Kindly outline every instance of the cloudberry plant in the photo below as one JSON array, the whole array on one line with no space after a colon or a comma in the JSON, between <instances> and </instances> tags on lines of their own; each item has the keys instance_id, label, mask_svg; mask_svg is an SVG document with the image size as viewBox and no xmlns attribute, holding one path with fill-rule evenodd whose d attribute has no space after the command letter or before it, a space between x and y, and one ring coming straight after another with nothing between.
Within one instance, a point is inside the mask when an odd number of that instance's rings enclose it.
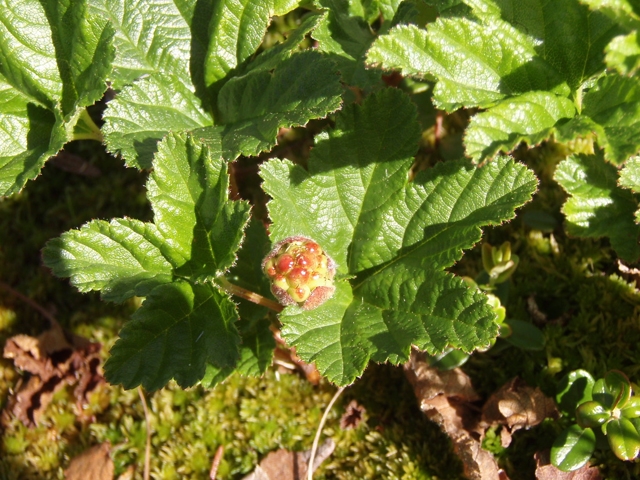
<instances>
[{"instance_id":1,"label":"cloudberry plant","mask_svg":"<svg viewBox=\"0 0 640 480\"><path fill-rule=\"evenodd\" d=\"M262 265L263 270L271 282L271 291L281 304L286 306L296 304L307 310L315 309L331 297L335 290L333 279L336 270L335 263L322 249L315 241L303 236L291 236L277 243L269 254L264 259Z\"/></svg>"}]
</instances>

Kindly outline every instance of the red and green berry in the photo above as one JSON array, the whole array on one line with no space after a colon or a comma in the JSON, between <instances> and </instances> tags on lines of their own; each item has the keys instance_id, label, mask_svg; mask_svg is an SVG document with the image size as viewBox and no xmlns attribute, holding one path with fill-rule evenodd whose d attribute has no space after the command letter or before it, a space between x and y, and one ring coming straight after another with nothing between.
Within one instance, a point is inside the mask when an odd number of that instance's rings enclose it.
<instances>
[{"instance_id":1,"label":"red and green berry","mask_svg":"<svg viewBox=\"0 0 640 480\"><path fill-rule=\"evenodd\" d=\"M271 290L281 304L288 305L297 304L308 311L319 306L332 296L335 290L333 282L336 268L333 261L314 240L301 236L294 236L287 238L276 244L271 252L265 258L262 265L263 270L271 282Z\"/></svg>"}]
</instances>

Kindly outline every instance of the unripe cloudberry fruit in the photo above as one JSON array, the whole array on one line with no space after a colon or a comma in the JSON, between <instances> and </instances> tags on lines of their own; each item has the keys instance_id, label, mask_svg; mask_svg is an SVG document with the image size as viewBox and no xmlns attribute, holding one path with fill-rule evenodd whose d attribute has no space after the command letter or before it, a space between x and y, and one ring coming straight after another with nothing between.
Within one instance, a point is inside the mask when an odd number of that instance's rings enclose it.
<instances>
[{"instance_id":1,"label":"unripe cloudberry fruit","mask_svg":"<svg viewBox=\"0 0 640 480\"><path fill-rule=\"evenodd\" d=\"M334 261L329 257L315 241L303 236L292 236L278 242L263 261L262 268L271 283L271 291L283 306L297 304L307 311L318 307L333 295L335 288L333 281L336 269Z\"/></svg>"}]
</instances>

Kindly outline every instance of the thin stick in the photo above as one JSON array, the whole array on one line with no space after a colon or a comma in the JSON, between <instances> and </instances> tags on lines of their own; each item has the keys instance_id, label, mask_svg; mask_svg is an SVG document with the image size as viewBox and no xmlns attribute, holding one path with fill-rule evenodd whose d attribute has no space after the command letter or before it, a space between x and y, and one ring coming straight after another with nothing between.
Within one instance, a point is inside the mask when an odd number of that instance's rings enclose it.
<instances>
[{"instance_id":1,"label":"thin stick","mask_svg":"<svg viewBox=\"0 0 640 480\"><path fill-rule=\"evenodd\" d=\"M151 438L151 429L149 421L149 412L146 400L142 391L142 387L138 387L138 391L142 404L144 413L146 430L146 445L145 452L144 475L144 480L149 480L150 476L150 460Z\"/></svg>"},{"instance_id":2,"label":"thin stick","mask_svg":"<svg viewBox=\"0 0 640 480\"><path fill-rule=\"evenodd\" d=\"M217 280L221 288L223 288L226 292L262 306L264 306L278 313L285 309L282 305L263 296L254 292L230 283L226 278L220 276Z\"/></svg>"},{"instance_id":3,"label":"thin stick","mask_svg":"<svg viewBox=\"0 0 640 480\"><path fill-rule=\"evenodd\" d=\"M320 437L325 424L329 413L335 402L345 389L345 387L340 387L336 392L326 408L322 417L315 436L311 451L311 454L308 463L307 480L313 480L313 463L314 463Z\"/></svg>"},{"instance_id":4,"label":"thin stick","mask_svg":"<svg viewBox=\"0 0 640 480\"><path fill-rule=\"evenodd\" d=\"M210 480L216 480L217 472L218 469L222 459L224 451L224 446L220 445L217 449L213 460L210 472Z\"/></svg>"},{"instance_id":5,"label":"thin stick","mask_svg":"<svg viewBox=\"0 0 640 480\"><path fill-rule=\"evenodd\" d=\"M4 282L0 282L0 288L1 288L7 291L12 295L18 298L26 303L41 314L47 319L49 320L52 326L58 323L54 316L44 308L28 297L13 288Z\"/></svg>"}]
</instances>

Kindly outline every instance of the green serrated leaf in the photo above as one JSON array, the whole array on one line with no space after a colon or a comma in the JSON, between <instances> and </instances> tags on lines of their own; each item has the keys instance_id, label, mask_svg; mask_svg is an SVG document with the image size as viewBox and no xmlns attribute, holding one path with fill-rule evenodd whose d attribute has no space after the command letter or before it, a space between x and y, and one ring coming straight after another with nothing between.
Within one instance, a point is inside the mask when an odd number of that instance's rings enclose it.
<instances>
[{"instance_id":1,"label":"green serrated leaf","mask_svg":"<svg viewBox=\"0 0 640 480\"><path fill-rule=\"evenodd\" d=\"M0 133L0 196L10 195L19 192L27 181L38 176L46 160L57 152L63 145L65 141L64 130L56 119L54 113L31 102L28 97L6 83L0 78ZM38 132L38 136L31 133Z\"/></svg>"},{"instance_id":2,"label":"green serrated leaf","mask_svg":"<svg viewBox=\"0 0 640 480\"><path fill-rule=\"evenodd\" d=\"M172 277L172 266L167 257L169 252L162 252L164 239L155 225L131 219L115 219L109 223L98 220L90 222L79 230L73 230L65 233L60 237L49 241L43 251L43 261L58 277L70 277L72 285L82 292L100 290L103 298L110 301L121 302L135 295L144 296L156 286L170 282Z\"/></svg>"},{"instance_id":3,"label":"green serrated leaf","mask_svg":"<svg viewBox=\"0 0 640 480\"><path fill-rule=\"evenodd\" d=\"M104 298L120 302L134 295L147 297L142 307L124 328L106 367L109 380L131 388L141 383L148 389L159 389L172 377L183 386L191 385L203 378L206 363L221 369L234 367L239 358L238 347L240 337L234 324L238 317L235 304L212 283L233 264L249 216L249 205L245 202L228 201L227 163L220 157L220 147L212 151L188 135L170 134L160 143L147 187L155 224L128 219L116 219L111 222L93 221L79 230L68 232L48 243L43 252L44 261L58 276L68 277L81 291L101 290Z\"/></svg>"},{"instance_id":4,"label":"green serrated leaf","mask_svg":"<svg viewBox=\"0 0 640 480\"><path fill-rule=\"evenodd\" d=\"M507 23L497 18L491 17L481 24L466 18L441 18L429 25L426 31L412 25L395 27L388 35L381 35L374 43L367 56L368 63L392 69L400 69L406 74L422 77L433 76L438 80L434 92L434 101L438 107L450 111L460 107L489 106L508 96L535 90L549 90L556 93L567 93L560 76L536 54L534 41Z\"/></svg>"},{"instance_id":5,"label":"green serrated leaf","mask_svg":"<svg viewBox=\"0 0 640 480\"><path fill-rule=\"evenodd\" d=\"M375 37L365 18L366 14L362 9L356 15L349 9L354 5L345 0L320 0L316 2L320 8L326 9L326 14L318 27L312 34L313 38L318 41L318 48L335 61L343 79L346 84L368 89L380 82L381 76L381 71L374 69L369 70L365 69L364 58Z\"/></svg>"},{"instance_id":6,"label":"green serrated leaf","mask_svg":"<svg viewBox=\"0 0 640 480\"><path fill-rule=\"evenodd\" d=\"M625 161L631 156L640 152L640 139L637 134L640 127L640 82L635 78L625 77L614 74L602 76L595 87L589 90L584 97L582 115L589 117L597 126L595 130L599 145L605 148L605 159L617 165Z\"/></svg>"},{"instance_id":7,"label":"green serrated leaf","mask_svg":"<svg viewBox=\"0 0 640 480\"><path fill-rule=\"evenodd\" d=\"M106 377L110 383L121 384L126 388L133 388L138 385L143 385L145 389L153 391L163 387L172 377L183 387L191 386L203 378L207 362L222 368L233 365L238 361L240 337L234 324L238 317L233 302L215 287L210 285L194 285L180 280L157 287L149 293L142 306L120 332L120 337L111 350L111 355L104 366Z\"/></svg>"},{"instance_id":8,"label":"green serrated leaf","mask_svg":"<svg viewBox=\"0 0 640 480\"><path fill-rule=\"evenodd\" d=\"M182 83L190 83L189 70L189 62L191 46L190 18L185 18L177 6L181 2L168 2L160 0L146 0L142 2L135 0L90 0L90 11L101 18L108 20L115 30L114 43L117 52L113 63L114 69L110 78L113 88L118 90L144 75L156 74L177 75Z\"/></svg>"},{"instance_id":9,"label":"green serrated leaf","mask_svg":"<svg viewBox=\"0 0 640 480\"><path fill-rule=\"evenodd\" d=\"M497 333L493 311L486 303L486 297L443 270L460 258L463 249L471 246L480 239L480 225L499 223L513 216L513 210L529 199L536 186L535 177L523 167L503 158L481 169L474 168L466 161L448 162L418 175L413 182L408 183L407 176L420 135L415 109L407 97L399 91L388 89L367 98L361 106L349 106L338 115L335 129L317 139L309 161L309 172L288 162L273 160L261 168L265 189L273 198L269 205L272 239L276 241L296 233L315 239L338 264L338 275L353 277L350 282L339 280L335 296L316 310L305 312L296 307L288 307L281 316L284 337L305 361L315 361L320 371L337 384L349 384L360 374L369 360L399 362L406 359L412 344L433 353L451 346L468 352L489 342Z\"/></svg>"},{"instance_id":10,"label":"green serrated leaf","mask_svg":"<svg viewBox=\"0 0 640 480\"><path fill-rule=\"evenodd\" d=\"M177 274L186 276L195 280L212 279L229 268L235 262L235 252L239 248L249 216L249 205L245 202L228 202L228 177L226 165L220 157L213 158L203 145L178 135L168 135L160 145L147 187L149 199L154 213L154 223L165 239L166 245L185 259L180 265L175 265Z\"/></svg>"},{"instance_id":11,"label":"green serrated leaf","mask_svg":"<svg viewBox=\"0 0 640 480\"><path fill-rule=\"evenodd\" d=\"M249 322L242 319L236 324L241 334L243 342L240 348L240 358L236 365L232 367L219 368L210 364L207 366L205 376L200 383L206 388L212 388L234 373L246 376L261 376L271 364L273 359L273 353L276 346L274 337L270 329L270 322L267 320L262 320L255 322Z\"/></svg>"},{"instance_id":12,"label":"green serrated leaf","mask_svg":"<svg viewBox=\"0 0 640 480\"><path fill-rule=\"evenodd\" d=\"M109 105L104 117L106 123L103 130L109 151L120 153L128 165L140 168L150 168L153 156L157 150L157 143L170 131L182 131L196 129L212 125L212 117L201 108L201 102L188 84L183 84L177 76L154 75L146 77L123 90Z\"/></svg>"},{"instance_id":13,"label":"green serrated leaf","mask_svg":"<svg viewBox=\"0 0 640 480\"><path fill-rule=\"evenodd\" d=\"M235 69L256 52L262 41L271 16L276 15L283 15L297 6L298 0L272 0L257 2L250 0L220 0L214 4L209 31L209 42L205 62L205 82L208 88L224 80L228 73Z\"/></svg>"},{"instance_id":14,"label":"green serrated leaf","mask_svg":"<svg viewBox=\"0 0 640 480\"><path fill-rule=\"evenodd\" d=\"M606 163L601 153L597 155L574 155L561 162L556 169L555 179L571 196L562 208L567 220L566 228L569 234L584 237L609 237L612 246L619 256L629 262L636 261L640 256L640 247L637 242L640 237L640 226L634 223L634 214L638 207L638 199L633 193L617 186L617 170L613 165Z\"/></svg>"},{"instance_id":15,"label":"green serrated leaf","mask_svg":"<svg viewBox=\"0 0 640 480\"><path fill-rule=\"evenodd\" d=\"M46 160L60 150L65 143L74 138L74 124L84 108L99 99L106 89L106 79L110 71L114 53L111 43L113 30L106 20L86 13L85 1L40 2L36 0L25 0L18 2L0 2L0 196L18 192L29 179L35 178Z\"/></svg>"},{"instance_id":16,"label":"green serrated leaf","mask_svg":"<svg viewBox=\"0 0 640 480\"><path fill-rule=\"evenodd\" d=\"M221 117L220 121L225 124L222 128L222 145L225 158L232 160L241 154L248 155L255 155L274 146L279 127L305 125L311 118L321 118L340 107L342 88L333 62L314 51L306 51L293 55L281 63L272 71L259 71L229 80L221 90L218 99L218 107Z\"/></svg>"},{"instance_id":17,"label":"green serrated leaf","mask_svg":"<svg viewBox=\"0 0 640 480\"><path fill-rule=\"evenodd\" d=\"M485 112L478 114L473 117L465 135L464 141L467 155L477 161L482 161L492 157L499 152L509 153L521 142L525 142L530 145L535 145L548 138L557 122L562 119L574 117L575 113L575 108L572 102L566 98L546 92L530 92L517 96L511 97L490 108Z\"/></svg>"}]
</instances>

